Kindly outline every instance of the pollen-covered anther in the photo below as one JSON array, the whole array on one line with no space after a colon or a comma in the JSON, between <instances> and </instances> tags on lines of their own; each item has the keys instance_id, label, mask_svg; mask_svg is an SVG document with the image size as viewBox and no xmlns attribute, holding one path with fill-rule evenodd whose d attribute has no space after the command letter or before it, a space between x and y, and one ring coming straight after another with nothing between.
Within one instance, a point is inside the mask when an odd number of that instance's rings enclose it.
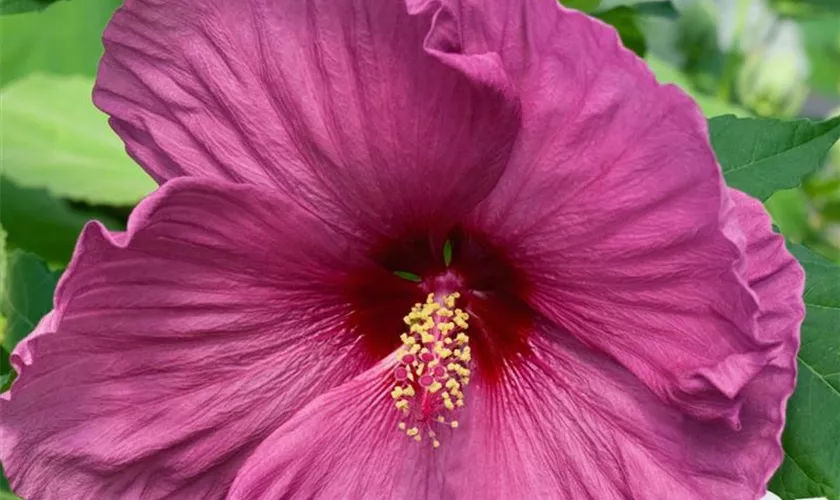
<instances>
[{"instance_id":1,"label":"pollen-covered anther","mask_svg":"<svg viewBox=\"0 0 840 500\"><path fill-rule=\"evenodd\" d=\"M453 429L458 427L458 421L452 417L464 406L464 389L469 383L471 356L467 332L469 315L454 306L461 295L457 292L442 296L429 295L424 303L416 303L404 318L409 331L401 334L402 345L397 351L396 356L398 364L394 371L395 384L391 393L396 408L402 415L398 428L409 438L419 442L427 439L435 449L440 446L440 436L435 429Z\"/></svg>"}]
</instances>

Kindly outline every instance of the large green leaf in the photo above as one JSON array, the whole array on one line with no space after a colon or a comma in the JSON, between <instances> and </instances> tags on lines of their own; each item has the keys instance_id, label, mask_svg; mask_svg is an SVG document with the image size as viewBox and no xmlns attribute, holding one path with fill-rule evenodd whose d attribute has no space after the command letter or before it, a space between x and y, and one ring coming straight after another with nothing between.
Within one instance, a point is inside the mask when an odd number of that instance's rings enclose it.
<instances>
[{"instance_id":1,"label":"large green leaf","mask_svg":"<svg viewBox=\"0 0 840 500\"><path fill-rule=\"evenodd\" d=\"M0 221L7 235L6 239L8 247L26 250L37 254L49 262L62 265L68 262L81 229L90 218L89 214L75 208L65 201L53 197L43 189L28 189L20 187L0 176ZM120 228L119 222L103 216L99 216L108 227L114 229Z\"/></svg>"},{"instance_id":2,"label":"large green leaf","mask_svg":"<svg viewBox=\"0 0 840 500\"><path fill-rule=\"evenodd\" d=\"M809 206L808 198L802 189L787 189L775 192L765 203L765 207L773 218L773 222L788 239L795 243L802 243L812 231L808 224Z\"/></svg>"},{"instance_id":3,"label":"large green leaf","mask_svg":"<svg viewBox=\"0 0 840 500\"><path fill-rule=\"evenodd\" d=\"M760 118L737 118L733 116L722 116L710 120L710 137L728 184L762 200L766 200L776 191L800 185L804 177L822 167L826 154L840 136L840 117L820 122L805 120L790 121Z\"/></svg>"},{"instance_id":4,"label":"large green leaf","mask_svg":"<svg viewBox=\"0 0 840 500\"><path fill-rule=\"evenodd\" d=\"M641 23L648 17L657 17L674 18L678 14L669 1L633 1L623 0L617 2L613 0L560 0L564 5L587 12L616 29L624 46L643 58L647 50L646 38L641 28Z\"/></svg>"},{"instance_id":5,"label":"large green leaf","mask_svg":"<svg viewBox=\"0 0 840 500\"><path fill-rule=\"evenodd\" d=\"M638 21L638 14L634 9L624 6L621 6L596 14L596 17L616 28L624 46L643 58L647 49L645 37L640 29Z\"/></svg>"},{"instance_id":6,"label":"large green leaf","mask_svg":"<svg viewBox=\"0 0 840 500\"><path fill-rule=\"evenodd\" d=\"M0 310L6 318L6 323L2 338L2 345L6 350L11 351L19 341L32 331L42 317L52 308L54 291L61 272L51 271L43 260L31 253L15 250L8 257L8 271L4 288L4 294L0 303Z\"/></svg>"},{"instance_id":7,"label":"large green leaf","mask_svg":"<svg viewBox=\"0 0 840 500\"><path fill-rule=\"evenodd\" d=\"M739 116L749 116L749 112L732 104L720 100L715 97L704 94L694 89L688 78L675 67L653 55L649 54L645 58L648 65L655 75L658 81L663 84L668 83L674 84L680 87L693 98L700 107L705 116L709 117L726 114L731 114Z\"/></svg>"},{"instance_id":8,"label":"large green leaf","mask_svg":"<svg viewBox=\"0 0 840 500\"><path fill-rule=\"evenodd\" d=\"M32 74L0 90L4 110L0 117L0 131L5 175L20 185L28 187L44 187L56 195L98 204L132 205L156 186L153 180L126 155L123 144L108 126L106 116L94 107L90 98L93 81L87 77Z\"/></svg>"},{"instance_id":9,"label":"large green leaf","mask_svg":"<svg viewBox=\"0 0 840 500\"><path fill-rule=\"evenodd\" d=\"M3 86L33 71L45 71L50 73L95 75L98 61L102 53L101 36L104 28L113 11L121 4L120 0L73 0L56 2L43 11L0 17L0 72ZM40 0L32 3L47 4L50 0ZM6 12L5 4L11 4L11 0L2 0ZM13 0L21 4L26 0Z\"/></svg>"},{"instance_id":10,"label":"large green leaf","mask_svg":"<svg viewBox=\"0 0 840 500\"><path fill-rule=\"evenodd\" d=\"M798 377L796 390L788 405L787 420L783 438L785 456L783 464L770 483L770 489L784 500L801 498L824 497L833 500L840 498L840 400L840 334L837 329L840 324L840 268L802 246L794 245L791 249L805 269L807 278L804 296L807 312L802 329L802 344L798 359Z\"/></svg>"}]
</instances>

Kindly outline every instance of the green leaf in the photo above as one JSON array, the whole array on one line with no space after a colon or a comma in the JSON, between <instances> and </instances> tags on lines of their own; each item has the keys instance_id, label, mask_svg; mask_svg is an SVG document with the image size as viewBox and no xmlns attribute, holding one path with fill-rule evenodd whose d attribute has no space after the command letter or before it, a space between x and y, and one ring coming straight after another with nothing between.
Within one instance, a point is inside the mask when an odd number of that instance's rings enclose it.
<instances>
[{"instance_id":1,"label":"green leaf","mask_svg":"<svg viewBox=\"0 0 840 500\"><path fill-rule=\"evenodd\" d=\"M32 72L40 71L58 74L80 74L92 77L96 74L98 62L103 52L101 38L104 27L116 8L121 4L120 0L73 0L55 2L43 11L0 17L0 72L3 76L1 85L6 85L19 78ZM5 4L24 4L26 0L2 0L4 7L2 12L6 12ZM48 0L27 3L50 4Z\"/></svg>"},{"instance_id":2,"label":"green leaf","mask_svg":"<svg viewBox=\"0 0 840 500\"><path fill-rule=\"evenodd\" d=\"M0 317L0 392L5 392L7 382L10 377L11 367L9 361L10 352L2 345L2 340L4 335L6 322L5 317Z\"/></svg>"},{"instance_id":3,"label":"green leaf","mask_svg":"<svg viewBox=\"0 0 840 500\"><path fill-rule=\"evenodd\" d=\"M2 340L3 347L8 351L12 351L17 343L33 330L41 318L52 308L54 291L61 273L57 271L51 271L43 260L31 253L15 250L10 254L8 262L8 273L4 288L5 292L0 305L0 310L6 318L6 324Z\"/></svg>"},{"instance_id":4,"label":"green leaf","mask_svg":"<svg viewBox=\"0 0 840 500\"><path fill-rule=\"evenodd\" d=\"M799 186L804 177L822 167L826 154L840 136L840 117L820 122L805 120L790 121L761 118L737 118L733 116L721 116L710 120L710 137L728 185L743 191L762 200L767 200L775 191Z\"/></svg>"},{"instance_id":5,"label":"green leaf","mask_svg":"<svg viewBox=\"0 0 840 500\"><path fill-rule=\"evenodd\" d=\"M12 369L10 361L10 353L2 344L6 329L6 322L5 317L0 316L0 393L7 391L16 377L16 373ZM2 491L2 477L0 477L0 491ZM2 296L0 296L0 301L2 300Z\"/></svg>"},{"instance_id":6,"label":"green leaf","mask_svg":"<svg viewBox=\"0 0 840 500\"><path fill-rule=\"evenodd\" d=\"M42 10L58 0L0 0L0 14L15 14Z\"/></svg>"},{"instance_id":7,"label":"green leaf","mask_svg":"<svg viewBox=\"0 0 840 500\"><path fill-rule=\"evenodd\" d=\"M648 65L655 75L659 82L665 84L670 83L678 86L693 98L700 107L705 116L709 117L726 114L731 114L739 116L750 116L749 112L732 104L720 100L714 97L702 93L694 89L688 78L675 67L653 55L649 54L644 58Z\"/></svg>"},{"instance_id":8,"label":"green leaf","mask_svg":"<svg viewBox=\"0 0 840 500\"><path fill-rule=\"evenodd\" d=\"M44 187L54 194L72 199L99 204L132 205L156 187L154 181L126 155L122 142L108 126L106 116L94 107L90 98L93 81L87 78L38 74L21 79L0 91L4 111L0 116L0 141L3 145L4 174L20 185L28 187Z\"/></svg>"},{"instance_id":9,"label":"green leaf","mask_svg":"<svg viewBox=\"0 0 840 500\"><path fill-rule=\"evenodd\" d=\"M0 464L0 500L19 500L18 497L11 493L11 490L2 468L2 464Z\"/></svg>"},{"instance_id":10,"label":"green leaf","mask_svg":"<svg viewBox=\"0 0 840 500\"><path fill-rule=\"evenodd\" d=\"M802 189L789 189L777 191L765 202L765 207L771 215L774 223L787 238L796 243L801 243L812 232L808 224L808 215L809 205L808 198Z\"/></svg>"},{"instance_id":11,"label":"green leaf","mask_svg":"<svg viewBox=\"0 0 840 500\"><path fill-rule=\"evenodd\" d=\"M836 13L840 13L840 3L836 0L771 0L771 6L781 14L787 16L806 16L804 17Z\"/></svg>"},{"instance_id":12,"label":"green leaf","mask_svg":"<svg viewBox=\"0 0 840 500\"><path fill-rule=\"evenodd\" d=\"M0 176L0 221L7 235L6 241L9 248L17 248L36 253L49 262L63 264L69 261L77 238L83 226L90 218L82 212L76 210L65 201L54 198L42 189L24 189ZM105 220L107 226L114 228L119 227L116 222Z\"/></svg>"},{"instance_id":13,"label":"green leaf","mask_svg":"<svg viewBox=\"0 0 840 500\"><path fill-rule=\"evenodd\" d=\"M637 21L637 14L635 10L629 7L621 6L596 14L596 17L616 28L624 46L631 50L641 57L644 57L647 49L646 41Z\"/></svg>"},{"instance_id":14,"label":"green leaf","mask_svg":"<svg viewBox=\"0 0 840 500\"><path fill-rule=\"evenodd\" d=\"M799 498L821 497L836 500L840 494L840 396L840 337L836 328L840 321L840 266L834 265L802 246L794 245L790 248L806 270L805 300L807 311L802 330L802 343L798 358L798 373L796 390L788 404L786 427L782 439L785 452L784 462L770 483L770 489L784 500L793 500Z\"/></svg>"},{"instance_id":15,"label":"green leaf","mask_svg":"<svg viewBox=\"0 0 840 500\"><path fill-rule=\"evenodd\" d=\"M601 0L560 0L560 3L567 7L571 8L585 12L592 12L596 10L599 6Z\"/></svg>"},{"instance_id":16,"label":"green leaf","mask_svg":"<svg viewBox=\"0 0 840 500\"><path fill-rule=\"evenodd\" d=\"M649 1L638 3L634 8L634 10L641 15L645 16L660 17L668 19L676 19L679 17L679 13L670 1Z\"/></svg>"}]
</instances>

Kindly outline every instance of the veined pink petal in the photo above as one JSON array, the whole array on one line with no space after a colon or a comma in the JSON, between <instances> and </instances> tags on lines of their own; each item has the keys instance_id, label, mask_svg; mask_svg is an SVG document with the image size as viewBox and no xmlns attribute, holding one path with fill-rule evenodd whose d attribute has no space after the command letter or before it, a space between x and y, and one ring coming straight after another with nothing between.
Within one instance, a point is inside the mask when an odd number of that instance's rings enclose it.
<instances>
[{"instance_id":1,"label":"veined pink petal","mask_svg":"<svg viewBox=\"0 0 840 500\"><path fill-rule=\"evenodd\" d=\"M390 0L277 2L264 0L128 0L105 31L105 50L94 96L95 103L112 116L111 122L131 153L159 182L184 174L273 186L324 214L343 214L339 227L394 235L413 223L448 222L483 198L499 178L519 127L518 104L503 67L496 54L462 54L454 35L445 46L426 51L423 44L432 23L448 16L430 7L408 13L403 2Z\"/></svg>"},{"instance_id":2,"label":"veined pink petal","mask_svg":"<svg viewBox=\"0 0 840 500\"><path fill-rule=\"evenodd\" d=\"M444 471L436 468L438 452L452 453L457 451L434 450L428 443L419 444L409 439L397 429L398 414L388 393L391 388L394 358L390 357L353 380L322 395L301 410L263 442L242 467L230 491L229 500L271 500L281 498L333 499L412 500L446 498L440 487L440 480Z\"/></svg>"},{"instance_id":3,"label":"veined pink petal","mask_svg":"<svg viewBox=\"0 0 840 500\"><path fill-rule=\"evenodd\" d=\"M348 310L337 284L348 271L367 265L352 246L322 226L318 220L284 197L257 187L208 180L176 179L142 202L131 217L127 233L111 234L95 222L84 229L71 264L56 293L56 309L42 322L38 332L19 345L12 357L20 376L0 401L0 458L16 492L26 498L222 498L240 465L257 444L310 398L366 369L366 363L350 347L356 340L342 325Z\"/></svg>"},{"instance_id":4,"label":"veined pink petal","mask_svg":"<svg viewBox=\"0 0 840 500\"><path fill-rule=\"evenodd\" d=\"M758 500L764 493L767 480L778 465L780 456L779 434L784 418L783 402L793 389L793 369L768 367L744 389L744 408L740 429L688 418L678 409L664 404L630 373L610 359L583 346L565 332L545 332L551 335L535 335L533 363L519 366L508 384L492 391L477 391L469 403L474 409L454 436L453 446L461 449L462 462L448 468L465 481L453 481L452 499L482 498L495 499L515 498L617 500L628 498L653 498ZM780 352L779 359L791 360L789 353Z\"/></svg>"},{"instance_id":5,"label":"veined pink petal","mask_svg":"<svg viewBox=\"0 0 840 500\"><path fill-rule=\"evenodd\" d=\"M463 16L466 51L497 51L521 94L524 123L508 167L496 188L474 212L469 230L487 234L531 281L531 305L584 342L610 354L632 371L660 396L700 419L722 419L737 428L741 401L733 396L765 365L779 343L760 334L756 322L759 305L743 275L744 257L743 238L730 212L731 204L709 142L705 122L694 103L676 87L659 85L642 61L621 46L614 29L549 1L503 2L479 7L474 1L453 1Z\"/></svg>"}]
</instances>

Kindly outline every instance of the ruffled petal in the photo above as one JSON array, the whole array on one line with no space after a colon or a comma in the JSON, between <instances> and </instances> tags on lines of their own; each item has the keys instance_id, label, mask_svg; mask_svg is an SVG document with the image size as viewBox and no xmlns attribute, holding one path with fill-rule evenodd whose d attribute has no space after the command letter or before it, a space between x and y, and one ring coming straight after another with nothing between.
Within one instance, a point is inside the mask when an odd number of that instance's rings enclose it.
<instances>
[{"instance_id":1,"label":"ruffled petal","mask_svg":"<svg viewBox=\"0 0 840 500\"><path fill-rule=\"evenodd\" d=\"M408 223L449 218L470 208L487 194L503 171L519 125L518 104L499 58L492 54L463 54L457 44L425 50L424 43L432 22L448 16L429 6L408 11L400 1L265 1L129 0L117 13L104 34L105 50L94 96L95 103L110 115L112 125L126 142L129 153L159 181L189 175L274 186L322 213L344 214L343 225L398 232Z\"/></svg>"},{"instance_id":2,"label":"ruffled petal","mask_svg":"<svg viewBox=\"0 0 840 500\"><path fill-rule=\"evenodd\" d=\"M735 216L746 238L747 265L744 274L759 303L758 334L763 341L775 343L778 347L762 369L739 395L743 402L742 411L742 422L756 422L768 456L767 467L759 471L763 473L763 486L769 481L783 459L781 437L784 426L787 402L795 388L797 364L796 356L800 345L800 328L805 315L804 294L805 273L798 261L787 250L783 237L773 232L770 218L760 201L733 189L728 189L729 193L735 204Z\"/></svg>"},{"instance_id":3,"label":"ruffled petal","mask_svg":"<svg viewBox=\"0 0 840 500\"><path fill-rule=\"evenodd\" d=\"M287 199L260 188L217 181L177 179L143 201L132 215L126 233L110 233L96 222L85 227L73 259L57 290L55 309L13 353L12 360L20 375L0 401L0 458L16 492L26 498L222 498L239 466L256 445L295 411L319 393L360 373L370 365L350 347L358 340L342 326L350 308L342 298L340 282L347 273L368 265L353 248Z\"/></svg>"},{"instance_id":4,"label":"ruffled petal","mask_svg":"<svg viewBox=\"0 0 840 500\"><path fill-rule=\"evenodd\" d=\"M465 51L497 51L522 96L523 125L509 165L496 188L474 212L467 230L484 234L514 262L530 283L532 307L584 342L610 354L639 377L662 398L703 419L724 419L737 428L739 407L734 396L765 365L779 344L761 334L756 323L759 305L744 276L745 244L709 142L705 122L696 105L676 87L659 85L642 61L621 46L615 30L578 12L564 9L552 1L500 2L480 7L471 0L451 1L462 14L463 32L473 37L464 41Z\"/></svg>"}]
</instances>

